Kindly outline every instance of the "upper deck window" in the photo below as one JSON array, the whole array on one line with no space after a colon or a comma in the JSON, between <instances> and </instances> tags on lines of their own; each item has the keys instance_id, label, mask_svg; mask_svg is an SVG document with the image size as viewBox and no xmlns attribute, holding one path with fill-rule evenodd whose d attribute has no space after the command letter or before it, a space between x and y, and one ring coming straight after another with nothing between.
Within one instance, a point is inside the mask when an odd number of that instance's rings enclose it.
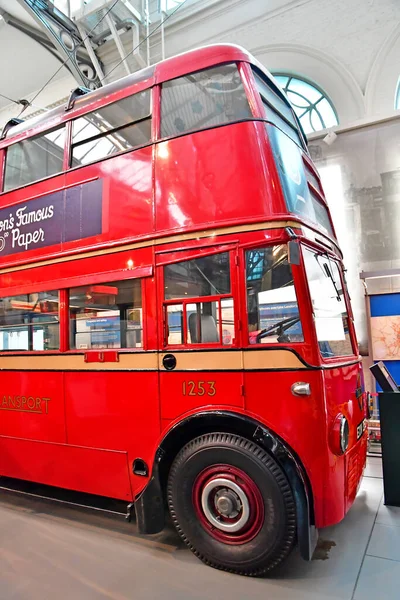
<instances>
[{"instance_id":1,"label":"upper deck window","mask_svg":"<svg viewBox=\"0 0 400 600\"><path fill-rule=\"evenodd\" d=\"M298 215L308 220L318 224L325 232L334 237L334 234L327 208L322 202L313 188L314 185L319 193L320 189L318 182L309 169L305 170L303 160L300 149L281 131L275 127L268 125L268 131L277 168L285 198L288 211Z\"/></svg>"},{"instance_id":2,"label":"upper deck window","mask_svg":"<svg viewBox=\"0 0 400 600\"><path fill-rule=\"evenodd\" d=\"M300 129L290 106L278 92L273 89L257 72L253 70L256 85L262 100L266 119L280 129L289 137L299 145L304 146Z\"/></svg>"},{"instance_id":3,"label":"upper deck window","mask_svg":"<svg viewBox=\"0 0 400 600\"><path fill-rule=\"evenodd\" d=\"M177 136L190 131L203 129L252 118L252 116L246 95L236 64L226 64L191 74L162 84L161 117L161 137Z\"/></svg>"},{"instance_id":4,"label":"upper deck window","mask_svg":"<svg viewBox=\"0 0 400 600\"><path fill-rule=\"evenodd\" d=\"M10 145L7 150L6 157L4 185L4 191L27 185L35 181L60 173L63 169L63 163L65 136L65 127L63 126L50 132Z\"/></svg>"},{"instance_id":5,"label":"upper deck window","mask_svg":"<svg viewBox=\"0 0 400 600\"><path fill-rule=\"evenodd\" d=\"M151 140L151 108L150 104L151 90L146 90L87 114L73 121L71 161L71 166L84 165L107 157L117 153L148 144Z\"/></svg>"}]
</instances>

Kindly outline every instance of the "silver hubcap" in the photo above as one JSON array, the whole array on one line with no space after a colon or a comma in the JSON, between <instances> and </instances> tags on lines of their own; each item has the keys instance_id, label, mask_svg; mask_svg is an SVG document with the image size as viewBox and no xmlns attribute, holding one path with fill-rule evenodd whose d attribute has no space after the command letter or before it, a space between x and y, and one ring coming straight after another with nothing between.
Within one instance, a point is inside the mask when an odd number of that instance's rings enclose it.
<instances>
[{"instance_id":1,"label":"silver hubcap","mask_svg":"<svg viewBox=\"0 0 400 600\"><path fill-rule=\"evenodd\" d=\"M241 487L231 480L220 477L212 480L205 485L202 493L201 500L202 508L206 517L213 526L223 531L233 533L242 529L248 521L250 516L250 511L248 499ZM222 517L233 519L240 517L233 522L228 522L220 519Z\"/></svg>"}]
</instances>

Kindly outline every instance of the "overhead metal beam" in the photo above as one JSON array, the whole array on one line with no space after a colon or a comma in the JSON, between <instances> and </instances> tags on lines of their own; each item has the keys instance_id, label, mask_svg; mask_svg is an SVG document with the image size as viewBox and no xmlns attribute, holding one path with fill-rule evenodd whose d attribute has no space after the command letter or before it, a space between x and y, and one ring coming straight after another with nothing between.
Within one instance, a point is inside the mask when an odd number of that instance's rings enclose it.
<instances>
[{"instance_id":1,"label":"overhead metal beam","mask_svg":"<svg viewBox=\"0 0 400 600\"><path fill-rule=\"evenodd\" d=\"M40 3L35 0L16 0L34 19L39 26L41 30L47 37L60 55L62 60L75 78L77 82L90 89L95 89L101 86L101 82L95 65L84 47L84 42L78 29L75 24L65 15L61 11L57 10L49 0L42 0Z\"/></svg>"},{"instance_id":2,"label":"overhead metal beam","mask_svg":"<svg viewBox=\"0 0 400 600\"><path fill-rule=\"evenodd\" d=\"M125 51L120 38L118 32L112 19L108 13L106 19L112 35L114 41L116 45L121 58L121 60L128 75L132 73L131 72L125 56Z\"/></svg>"},{"instance_id":3,"label":"overhead metal beam","mask_svg":"<svg viewBox=\"0 0 400 600\"><path fill-rule=\"evenodd\" d=\"M400 268L394 268L392 269L386 269L374 271L361 271L359 276L361 280L374 279L380 278L395 277L400 276Z\"/></svg>"}]
</instances>

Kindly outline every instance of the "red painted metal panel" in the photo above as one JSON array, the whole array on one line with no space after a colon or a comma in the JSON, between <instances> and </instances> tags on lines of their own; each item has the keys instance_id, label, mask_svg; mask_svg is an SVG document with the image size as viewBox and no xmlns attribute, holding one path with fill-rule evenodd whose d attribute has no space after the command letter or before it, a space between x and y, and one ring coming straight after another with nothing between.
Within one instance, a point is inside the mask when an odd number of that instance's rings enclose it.
<instances>
[{"instance_id":1,"label":"red painted metal panel","mask_svg":"<svg viewBox=\"0 0 400 600\"><path fill-rule=\"evenodd\" d=\"M241 224L250 220L264 219L285 213L283 198L274 190L279 189L275 175L275 167L269 152L264 123L250 122L236 124L228 127L212 129L181 137L159 144L157 148L155 193L156 211L156 227L158 231L182 231L205 227L210 228L216 225Z\"/></svg>"},{"instance_id":2,"label":"red painted metal panel","mask_svg":"<svg viewBox=\"0 0 400 600\"><path fill-rule=\"evenodd\" d=\"M239 372L187 371L185 372L160 372L160 395L162 419L175 420L191 411L195 412L211 405L217 405L227 408L231 407L244 409L244 400L242 387L243 383L243 373ZM196 368L194 363L192 368Z\"/></svg>"},{"instance_id":3,"label":"red painted metal panel","mask_svg":"<svg viewBox=\"0 0 400 600\"><path fill-rule=\"evenodd\" d=\"M137 494L146 482L143 478L132 476L132 463L135 458L139 457L152 465L154 445L159 436L159 418L158 375L157 371L139 372L69 372L65 373L65 389L66 419L68 435L68 443L74 445L123 451L128 453L129 475L132 479L133 492ZM90 472L86 476L91 477Z\"/></svg>"},{"instance_id":4,"label":"red painted metal panel","mask_svg":"<svg viewBox=\"0 0 400 600\"><path fill-rule=\"evenodd\" d=\"M58 444L53 444L16 438L0 437L0 473L5 476L43 483L43 484L131 501L132 495L129 481L127 456L125 452L120 452Z\"/></svg>"},{"instance_id":5,"label":"red painted metal panel","mask_svg":"<svg viewBox=\"0 0 400 600\"><path fill-rule=\"evenodd\" d=\"M24 357L21 356L21 371L0 371L1 388L0 399L0 435L11 436L49 442L66 442L64 406L63 372L52 372L44 374L36 371L24 371Z\"/></svg>"}]
</instances>

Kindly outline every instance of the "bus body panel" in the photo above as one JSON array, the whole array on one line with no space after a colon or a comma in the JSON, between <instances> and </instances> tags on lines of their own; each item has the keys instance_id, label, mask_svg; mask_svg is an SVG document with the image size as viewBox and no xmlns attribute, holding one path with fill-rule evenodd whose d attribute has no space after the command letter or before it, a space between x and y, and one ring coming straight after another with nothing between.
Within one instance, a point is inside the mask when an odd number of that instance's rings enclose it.
<instances>
[{"instance_id":1,"label":"bus body panel","mask_svg":"<svg viewBox=\"0 0 400 600\"><path fill-rule=\"evenodd\" d=\"M44 229L44 237L49 240L58 238L59 242L32 249L21 247L21 251L2 256L2 268L18 264L25 264L43 259L55 258L63 254L71 254L104 247L113 243L154 236L153 179L153 147L149 146L120 156L112 157L107 161L86 166L29 186L28 196L26 188L20 188L0 197L0 203L6 201L6 215L13 214L15 227L18 223L17 210L26 207L24 212L28 213L30 204L35 203L33 210L37 211L49 203L53 208L53 217L36 224L36 230ZM85 223L89 234L93 229L86 225L93 219L99 220L95 235L85 235Z\"/></svg>"},{"instance_id":2,"label":"bus body panel","mask_svg":"<svg viewBox=\"0 0 400 600\"><path fill-rule=\"evenodd\" d=\"M275 176L275 169L268 147L264 124L256 122L247 122L225 127L205 130L160 143L157 148L155 176L156 210L156 230L161 231L170 231L202 227L211 228L221 224L227 225L239 222L241 224L249 220L250 214L252 220L268 217L286 212L282 199L275 191L278 186ZM248 209L249 198L251 202L251 213Z\"/></svg>"},{"instance_id":3,"label":"bus body panel","mask_svg":"<svg viewBox=\"0 0 400 600\"><path fill-rule=\"evenodd\" d=\"M162 419L174 421L189 412L197 409L199 410L212 404L217 404L226 408L244 409L243 382L243 373L230 371L195 370L196 360L193 356L193 370L165 372L160 371L160 396ZM229 352L219 353L219 357L212 360L216 361L234 362L236 357Z\"/></svg>"},{"instance_id":4,"label":"bus body panel","mask_svg":"<svg viewBox=\"0 0 400 600\"><path fill-rule=\"evenodd\" d=\"M325 501L324 494L325 482L324 465L327 461L326 436L326 428L323 416L325 412L323 397L323 379L320 371L307 369L279 371L266 369L255 372L245 372L246 410L282 438L300 459L308 476L315 500L315 518L317 527L323 526L324 515L321 509ZM310 383L311 396L295 396L291 390L292 385L298 382Z\"/></svg>"},{"instance_id":5,"label":"bus body panel","mask_svg":"<svg viewBox=\"0 0 400 600\"><path fill-rule=\"evenodd\" d=\"M58 444L1 436L0 441L0 471L3 476L17 478L63 488L130 501L132 497L129 475L129 466L126 453L122 452L78 447L68 444Z\"/></svg>"},{"instance_id":6,"label":"bus body panel","mask_svg":"<svg viewBox=\"0 0 400 600\"><path fill-rule=\"evenodd\" d=\"M327 424L328 432L327 447L331 448L329 433L333 427L334 421L338 414L343 414L350 424L348 452L343 456L336 456L331 449L328 453L329 466L324 503L324 523L328 526L337 522L342 519L354 501L360 480L365 466L367 433L365 425L367 410L365 399L361 384L361 361L351 365L327 369L323 371L327 416ZM344 496L338 496L335 492L339 486L344 488Z\"/></svg>"},{"instance_id":7,"label":"bus body panel","mask_svg":"<svg viewBox=\"0 0 400 600\"><path fill-rule=\"evenodd\" d=\"M1 383L0 404L0 435L46 442L67 443L67 437L65 425L65 409L64 398L63 373L54 371L44 377L44 373L37 370L33 372L22 370L0 372ZM21 356L20 364L31 360L31 358Z\"/></svg>"}]
</instances>

